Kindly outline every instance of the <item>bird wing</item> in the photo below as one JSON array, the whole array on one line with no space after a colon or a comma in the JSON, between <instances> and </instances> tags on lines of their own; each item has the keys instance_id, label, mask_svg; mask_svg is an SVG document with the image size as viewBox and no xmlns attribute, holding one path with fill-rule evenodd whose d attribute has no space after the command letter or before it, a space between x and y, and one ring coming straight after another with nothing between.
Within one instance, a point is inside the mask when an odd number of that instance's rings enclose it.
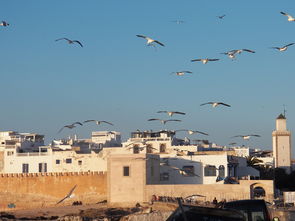
<instances>
[{"instance_id":1,"label":"bird wing","mask_svg":"<svg viewBox=\"0 0 295 221\"><path fill-rule=\"evenodd\" d=\"M181 120L174 119L170 119L165 121L174 121L181 122Z\"/></svg>"},{"instance_id":2,"label":"bird wing","mask_svg":"<svg viewBox=\"0 0 295 221\"><path fill-rule=\"evenodd\" d=\"M148 119L148 121L153 121L157 120L161 121L161 119L157 119L153 118L154 119Z\"/></svg>"},{"instance_id":3,"label":"bird wing","mask_svg":"<svg viewBox=\"0 0 295 221\"><path fill-rule=\"evenodd\" d=\"M60 39L56 39L55 41L64 40L71 41L67 38L58 38Z\"/></svg>"},{"instance_id":4,"label":"bird wing","mask_svg":"<svg viewBox=\"0 0 295 221\"><path fill-rule=\"evenodd\" d=\"M230 105L225 103L220 102L217 104L226 106L228 107L232 107Z\"/></svg>"},{"instance_id":5,"label":"bird wing","mask_svg":"<svg viewBox=\"0 0 295 221\"><path fill-rule=\"evenodd\" d=\"M237 136L233 136L232 138L237 137L244 137L244 135L235 135Z\"/></svg>"},{"instance_id":6,"label":"bird wing","mask_svg":"<svg viewBox=\"0 0 295 221\"><path fill-rule=\"evenodd\" d=\"M208 61L217 61L221 59L219 59L208 59Z\"/></svg>"},{"instance_id":7,"label":"bird wing","mask_svg":"<svg viewBox=\"0 0 295 221\"><path fill-rule=\"evenodd\" d=\"M97 120L87 120L82 123L94 122Z\"/></svg>"},{"instance_id":8,"label":"bird wing","mask_svg":"<svg viewBox=\"0 0 295 221\"><path fill-rule=\"evenodd\" d=\"M144 38L146 39L147 37L143 35L136 35L137 37Z\"/></svg>"},{"instance_id":9,"label":"bird wing","mask_svg":"<svg viewBox=\"0 0 295 221\"><path fill-rule=\"evenodd\" d=\"M255 51L248 49L241 49L244 51L252 53L255 53Z\"/></svg>"},{"instance_id":10,"label":"bird wing","mask_svg":"<svg viewBox=\"0 0 295 221\"><path fill-rule=\"evenodd\" d=\"M280 47L272 47L270 48L280 50Z\"/></svg>"},{"instance_id":11,"label":"bird wing","mask_svg":"<svg viewBox=\"0 0 295 221\"><path fill-rule=\"evenodd\" d=\"M80 122L73 122L75 123L70 124L74 126L76 124L83 126L84 125Z\"/></svg>"},{"instance_id":12,"label":"bird wing","mask_svg":"<svg viewBox=\"0 0 295 221\"><path fill-rule=\"evenodd\" d=\"M194 72L188 71L183 71L181 72L188 73L192 73Z\"/></svg>"},{"instance_id":13,"label":"bird wing","mask_svg":"<svg viewBox=\"0 0 295 221\"><path fill-rule=\"evenodd\" d=\"M175 111L174 114L178 114L185 115L187 113Z\"/></svg>"},{"instance_id":14,"label":"bird wing","mask_svg":"<svg viewBox=\"0 0 295 221\"><path fill-rule=\"evenodd\" d=\"M76 184L69 192L67 195L67 197L70 197L77 186Z\"/></svg>"},{"instance_id":15,"label":"bird wing","mask_svg":"<svg viewBox=\"0 0 295 221\"><path fill-rule=\"evenodd\" d=\"M282 47L287 47L293 45L295 43L291 43L289 44L288 44Z\"/></svg>"},{"instance_id":16,"label":"bird wing","mask_svg":"<svg viewBox=\"0 0 295 221\"><path fill-rule=\"evenodd\" d=\"M208 137L209 134L199 131L192 131L198 133L205 135L207 135Z\"/></svg>"},{"instance_id":17,"label":"bird wing","mask_svg":"<svg viewBox=\"0 0 295 221\"><path fill-rule=\"evenodd\" d=\"M81 42L77 40L74 40L72 41L78 43L82 48L83 46Z\"/></svg>"},{"instance_id":18,"label":"bird wing","mask_svg":"<svg viewBox=\"0 0 295 221\"><path fill-rule=\"evenodd\" d=\"M62 202L67 198L69 197L67 196L65 197L56 203L56 205Z\"/></svg>"},{"instance_id":19,"label":"bird wing","mask_svg":"<svg viewBox=\"0 0 295 221\"><path fill-rule=\"evenodd\" d=\"M246 135L248 136L261 137L260 135L254 135L256 134L252 135L254 134L250 135Z\"/></svg>"},{"instance_id":20,"label":"bird wing","mask_svg":"<svg viewBox=\"0 0 295 221\"><path fill-rule=\"evenodd\" d=\"M178 129L180 130L175 130L175 132L184 131L189 131L186 129Z\"/></svg>"},{"instance_id":21,"label":"bird wing","mask_svg":"<svg viewBox=\"0 0 295 221\"><path fill-rule=\"evenodd\" d=\"M213 102L206 102L208 103L204 103L199 106L201 106L209 104L213 104Z\"/></svg>"},{"instance_id":22,"label":"bird wing","mask_svg":"<svg viewBox=\"0 0 295 221\"><path fill-rule=\"evenodd\" d=\"M159 111L156 113L167 113L167 111Z\"/></svg>"},{"instance_id":23,"label":"bird wing","mask_svg":"<svg viewBox=\"0 0 295 221\"><path fill-rule=\"evenodd\" d=\"M192 59L191 62L200 61L202 61L202 59Z\"/></svg>"},{"instance_id":24,"label":"bird wing","mask_svg":"<svg viewBox=\"0 0 295 221\"><path fill-rule=\"evenodd\" d=\"M153 42L155 42L162 46L166 46L164 44L156 40Z\"/></svg>"},{"instance_id":25,"label":"bird wing","mask_svg":"<svg viewBox=\"0 0 295 221\"><path fill-rule=\"evenodd\" d=\"M102 122L113 126L113 124L109 122L105 121L99 121Z\"/></svg>"},{"instance_id":26,"label":"bird wing","mask_svg":"<svg viewBox=\"0 0 295 221\"><path fill-rule=\"evenodd\" d=\"M282 14L286 16L290 16L288 14L284 12L279 12Z\"/></svg>"}]
</instances>

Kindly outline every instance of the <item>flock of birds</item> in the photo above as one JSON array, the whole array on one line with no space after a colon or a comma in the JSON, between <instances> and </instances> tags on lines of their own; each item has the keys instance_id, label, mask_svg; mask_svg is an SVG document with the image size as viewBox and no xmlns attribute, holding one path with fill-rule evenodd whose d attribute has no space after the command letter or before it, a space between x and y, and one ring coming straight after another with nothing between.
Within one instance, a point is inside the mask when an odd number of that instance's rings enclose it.
<instances>
[{"instance_id":1,"label":"flock of birds","mask_svg":"<svg viewBox=\"0 0 295 221\"><path fill-rule=\"evenodd\" d=\"M94 122L98 125L103 124L114 125L107 121L91 120L87 120L83 122L75 122L71 124L65 125L57 132L59 133L65 128L72 129L79 125L82 126L86 123ZM242 49L235 49L225 52L220 53L228 56L232 60L236 59L236 56L244 52L251 53L257 53L253 50L244 48ZM139 34L135 36L146 40L146 45L151 46L155 48L158 45L165 48L165 44L160 41L144 35ZM54 41L66 41L67 43L72 45L75 44L79 45L80 47L84 47L80 40L74 40L64 37L63 38L59 38ZM219 58L198 58L190 60L193 62L201 62L206 65L209 62L219 61ZM168 119L152 118L147 121L158 121L164 125L168 122L179 122L182 120L174 119ZM231 105L222 102L218 102L214 101L215 102L209 102L201 104L200 106L208 105L212 105L214 108L221 105L227 107L231 107ZM287 50L291 46L295 44L295 43L289 43L280 47L270 47L273 49L283 52ZM196 134L208 135L207 133L196 130L189 130L183 129L181 130L176 130L176 132L181 131L186 131L189 135ZM166 113L171 117L175 114L181 115L185 115L185 112L173 111L158 111L158 113ZM260 135L254 134L250 134L246 135L238 135L233 137L240 137L246 141L252 137L260 137ZM178 71L170 73L178 76L182 76L188 74L192 74L193 72L186 70L182 71ZM292 16L284 12L279 12L286 17L289 22L295 22L295 18ZM0 26L7 27L10 25L7 21L1 21ZM173 22L177 24L182 24L186 21L180 20L174 20ZM216 16L219 19L223 19L227 15L223 14L224 15Z\"/></svg>"}]
</instances>

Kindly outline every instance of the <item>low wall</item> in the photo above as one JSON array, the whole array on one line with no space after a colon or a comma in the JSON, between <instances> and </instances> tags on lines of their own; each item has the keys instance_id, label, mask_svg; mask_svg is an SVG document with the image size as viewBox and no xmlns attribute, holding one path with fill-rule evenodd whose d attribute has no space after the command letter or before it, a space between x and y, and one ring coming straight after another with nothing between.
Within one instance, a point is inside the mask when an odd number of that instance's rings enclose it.
<instances>
[{"instance_id":1,"label":"low wall","mask_svg":"<svg viewBox=\"0 0 295 221\"><path fill-rule=\"evenodd\" d=\"M82 201L83 204L98 202L107 198L107 177L106 173L100 172L74 172L72 173L46 173L12 174L0 174L0 211L9 210L8 205L15 205L15 209L37 208L55 206L58 201L66 196L73 187L77 185L76 189L74 191L74 198L68 199L57 205L63 206L66 205L71 205L73 201Z\"/></svg>"},{"instance_id":2,"label":"low wall","mask_svg":"<svg viewBox=\"0 0 295 221\"><path fill-rule=\"evenodd\" d=\"M205 197L197 197L198 200L205 201L212 201L216 197L218 201L225 199L228 201L246 199L251 199L251 185L261 186L266 190L266 195L264 199L268 201L272 201L273 195L272 181L259 180L259 182L256 180L251 180L247 181L243 181L238 184L205 184L183 185L146 185L146 191L145 198L146 202L150 202L152 195L161 196L182 197L184 198L191 195L198 194Z\"/></svg>"}]
</instances>

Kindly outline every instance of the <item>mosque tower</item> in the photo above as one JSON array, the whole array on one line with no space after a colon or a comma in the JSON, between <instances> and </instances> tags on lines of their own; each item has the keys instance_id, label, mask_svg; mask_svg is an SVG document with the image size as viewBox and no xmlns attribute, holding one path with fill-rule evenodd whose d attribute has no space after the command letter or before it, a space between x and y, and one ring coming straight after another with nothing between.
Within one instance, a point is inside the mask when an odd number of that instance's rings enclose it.
<instances>
[{"instance_id":1,"label":"mosque tower","mask_svg":"<svg viewBox=\"0 0 295 221\"><path fill-rule=\"evenodd\" d=\"M276 122L276 130L272 132L273 150L273 154L275 166L275 168L284 168L288 174L291 172L291 132L287 130L286 122L286 118L285 115L281 114L277 117Z\"/></svg>"}]
</instances>

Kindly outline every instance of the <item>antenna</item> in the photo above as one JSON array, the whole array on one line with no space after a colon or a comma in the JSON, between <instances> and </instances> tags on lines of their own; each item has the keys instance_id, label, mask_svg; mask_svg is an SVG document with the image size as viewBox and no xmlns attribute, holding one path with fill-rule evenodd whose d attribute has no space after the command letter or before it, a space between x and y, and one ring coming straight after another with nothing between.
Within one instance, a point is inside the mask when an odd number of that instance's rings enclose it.
<instances>
[{"instance_id":1,"label":"antenna","mask_svg":"<svg viewBox=\"0 0 295 221\"><path fill-rule=\"evenodd\" d=\"M284 103L283 105L284 109L283 111L284 115L283 113L284 117L286 117L286 111L287 113L286 108Z\"/></svg>"}]
</instances>

